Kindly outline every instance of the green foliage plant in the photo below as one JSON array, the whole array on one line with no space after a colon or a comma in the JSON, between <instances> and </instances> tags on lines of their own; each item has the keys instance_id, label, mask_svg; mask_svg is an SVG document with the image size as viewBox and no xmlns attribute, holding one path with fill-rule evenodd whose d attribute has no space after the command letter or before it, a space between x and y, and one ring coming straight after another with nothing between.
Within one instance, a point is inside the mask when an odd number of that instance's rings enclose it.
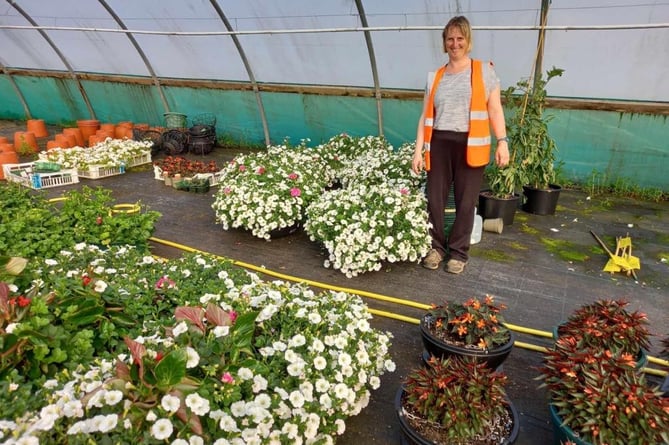
<instances>
[{"instance_id":1,"label":"green foliage plant","mask_svg":"<svg viewBox=\"0 0 669 445\"><path fill-rule=\"evenodd\" d=\"M41 293L38 287L33 287L26 292L19 294L12 290L15 286L11 287L0 281L0 378L4 378L16 369L24 376L34 379L44 375L52 375L60 368L91 359L94 351L92 343L93 331L64 321L68 308L59 304L54 293Z\"/></svg>"},{"instance_id":2,"label":"green foliage plant","mask_svg":"<svg viewBox=\"0 0 669 445\"><path fill-rule=\"evenodd\" d=\"M138 212L118 212L114 210L114 200L110 190L101 187L93 188L87 186L67 191L60 203L49 201L44 193L32 193L29 189L13 183L0 184L0 251L10 256L29 258L39 257L44 258L52 257L62 250L71 248L78 243L86 243L100 246L121 245L134 245L146 250L149 237L153 232L160 213L148 209L138 203Z\"/></svg>"},{"instance_id":3,"label":"green foliage plant","mask_svg":"<svg viewBox=\"0 0 669 445\"><path fill-rule=\"evenodd\" d=\"M516 172L517 185L529 185L538 189L547 189L549 185L554 183L556 175L555 166L557 148L554 140L549 133L548 124L553 117L545 115L546 97L547 99L546 85L555 77L562 76L564 70L554 67L546 72L546 77L541 76L533 82L529 79L521 79L515 86L511 86L502 93L505 100L506 109L512 114L507 121L507 134L509 146L513 148L513 155L510 163ZM510 178L505 181L510 186Z\"/></svg>"}]
</instances>

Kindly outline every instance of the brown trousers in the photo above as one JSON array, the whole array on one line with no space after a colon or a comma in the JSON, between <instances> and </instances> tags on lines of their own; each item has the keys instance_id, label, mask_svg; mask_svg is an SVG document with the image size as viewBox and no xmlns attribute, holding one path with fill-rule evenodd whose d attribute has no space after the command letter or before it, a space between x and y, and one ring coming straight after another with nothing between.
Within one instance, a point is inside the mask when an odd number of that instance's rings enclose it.
<instances>
[{"instance_id":1,"label":"brown trousers","mask_svg":"<svg viewBox=\"0 0 669 445\"><path fill-rule=\"evenodd\" d=\"M478 203L478 198L482 183L485 167L472 168L467 165L466 154L468 133L438 130L433 130L430 146L431 150L430 154L431 168L427 175L427 185L426 189L429 217L433 227L430 231L432 238L432 247L438 250L446 258L467 262L470 245L471 233L473 229L475 210ZM456 211L456 216L447 241L444 226L444 213L450 191L452 185Z\"/></svg>"}]
</instances>

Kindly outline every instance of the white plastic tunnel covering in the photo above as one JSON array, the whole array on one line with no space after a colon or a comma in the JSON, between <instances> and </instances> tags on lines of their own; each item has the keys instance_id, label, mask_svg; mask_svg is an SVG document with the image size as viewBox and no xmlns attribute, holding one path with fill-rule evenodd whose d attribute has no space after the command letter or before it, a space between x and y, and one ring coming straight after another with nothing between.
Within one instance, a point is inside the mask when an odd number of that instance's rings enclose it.
<instances>
[{"instance_id":1,"label":"white plastic tunnel covering","mask_svg":"<svg viewBox=\"0 0 669 445\"><path fill-rule=\"evenodd\" d=\"M474 27L474 57L493 61L504 88L555 65L568 73L549 84L550 96L574 99L666 104L669 97L669 29L669 0L483 0L473 1L451 0L140 0L5 0L0 6L0 118L41 118L56 123L91 117L107 121L131 120L161 125L164 112L175 111L192 116L201 112L214 112L219 119L218 130L239 140L274 143L287 138L324 140L339 132L385 135L393 143L413 140L426 74L445 62L441 37L442 26L455 15L466 15Z\"/></svg>"}]
</instances>

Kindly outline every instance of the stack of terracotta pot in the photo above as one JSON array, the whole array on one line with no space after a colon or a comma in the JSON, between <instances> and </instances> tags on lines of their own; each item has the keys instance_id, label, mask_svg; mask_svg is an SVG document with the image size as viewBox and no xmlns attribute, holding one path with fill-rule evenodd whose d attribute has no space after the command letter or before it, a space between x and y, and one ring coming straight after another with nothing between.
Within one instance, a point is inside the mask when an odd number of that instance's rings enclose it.
<instances>
[{"instance_id":1,"label":"stack of terracotta pot","mask_svg":"<svg viewBox=\"0 0 669 445\"><path fill-rule=\"evenodd\" d=\"M26 131L18 131L14 133L13 151L21 155L29 155L39 151L38 139L45 139L49 134L43 119L28 119L26 126Z\"/></svg>"},{"instance_id":2,"label":"stack of terracotta pot","mask_svg":"<svg viewBox=\"0 0 669 445\"><path fill-rule=\"evenodd\" d=\"M18 155L15 150L14 144L9 141L7 137L0 136L0 179L5 179L3 165L6 164L15 164L19 163L19 159Z\"/></svg>"},{"instance_id":3,"label":"stack of terracotta pot","mask_svg":"<svg viewBox=\"0 0 669 445\"><path fill-rule=\"evenodd\" d=\"M77 120L77 127L68 128L64 128L62 133L56 134L52 140L47 141L46 146L47 150L55 148L91 147L109 137L111 138L120 139L126 138L133 139L133 126L132 122L126 121L116 124L110 123L100 123L100 120Z\"/></svg>"}]
</instances>

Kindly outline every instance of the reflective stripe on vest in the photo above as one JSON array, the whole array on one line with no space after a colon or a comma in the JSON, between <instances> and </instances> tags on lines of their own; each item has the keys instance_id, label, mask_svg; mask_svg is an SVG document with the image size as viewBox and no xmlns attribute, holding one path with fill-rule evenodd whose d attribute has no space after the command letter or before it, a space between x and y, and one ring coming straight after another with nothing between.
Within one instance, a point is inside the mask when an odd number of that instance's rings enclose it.
<instances>
[{"instance_id":1,"label":"reflective stripe on vest","mask_svg":"<svg viewBox=\"0 0 669 445\"><path fill-rule=\"evenodd\" d=\"M486 165L489 161L491 139L490 135L489 120L485 95L485 86L483 81L482 64L480 60L472 60L471 75L471 86L472 92L470 106L470 121L467 152L467 161L470 166L476 167ZM430 170L430 144L434 121L434 98L435 92L447 66L443 66L435 73L433 81L428 83L428 100L425 106L423 126L424 146L424 163L426 172Z\"/></svg>"},{"instance_id":2,"label":"reflective stripe on vest","mask_svg":"<svg viewBox=\"0 0 669 445\"><path fill-rule=\"evenodd\" d=\"M431 85L428 83L429 92L428 93L428 102L426 103L426 107L424 111L423 131L424 141L424 166L426 171L430 171L430 144L434 121L434 96L438 85L445 71L446 66L442 66L435 74L433 81Z\"/></svg>"},{"instance_id":3,"label":"reflective stripe on vest","mask_svg":"<svg viewBox=\"0 0 669 445\"><path fill-rule=\"evenodd\" d=\"M489 119L485 94L485 87L483 79L482 64L480 60L472 60L472 75L471 79L472 89L470 108L470 123L467 152L467 164L472 167L480 167L488 164L490 159L490 147L491 141Z\"/></svg>"}]
</instances>

